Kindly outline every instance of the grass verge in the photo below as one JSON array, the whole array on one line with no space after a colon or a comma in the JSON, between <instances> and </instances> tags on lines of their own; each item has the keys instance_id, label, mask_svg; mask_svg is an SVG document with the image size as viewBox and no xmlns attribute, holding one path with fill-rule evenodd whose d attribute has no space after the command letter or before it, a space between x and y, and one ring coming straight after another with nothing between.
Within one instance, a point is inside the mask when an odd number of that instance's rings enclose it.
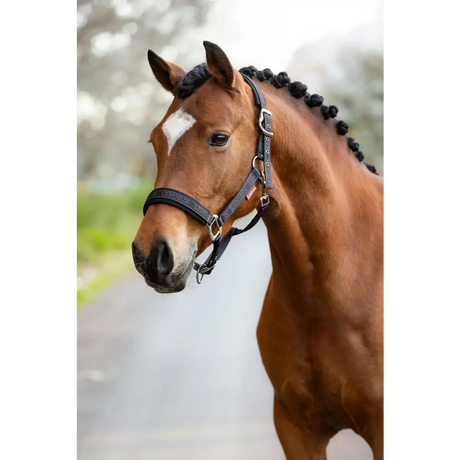
<instances>
[{"instance_id":1,"label":"grass verge","mask_svg":"<svg viewBox=\"0 0 460 460\"><path fill-rule=\"evenodd\" d=\"M132 267L131 244L142 218L142 208L145 198L150 190L152 184L143 184L135 189L108 194L80 189L77 193L77 272L78 279L77 286L77 303L78 309L102 289Z\"/></svg>"}]
</instances>

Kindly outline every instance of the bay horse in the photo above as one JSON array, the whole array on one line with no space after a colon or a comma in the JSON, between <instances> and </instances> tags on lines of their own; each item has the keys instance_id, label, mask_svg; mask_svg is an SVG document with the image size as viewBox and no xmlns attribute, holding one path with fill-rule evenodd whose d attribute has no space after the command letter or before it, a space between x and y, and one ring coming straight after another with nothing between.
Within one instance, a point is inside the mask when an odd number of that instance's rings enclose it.
<instances>
[{"instance_id":1,"label":"bay horse","mask_svg":"<svg viewBox=\"0 0 460 460\"><path fill-rule=\"evenodd\" d=\"M369 444L376 460L383 460L383 182L373 166L365 164L358 143L347 137L348 124L335 120L338 107L325 105L322 96L307 93L307 87L299 82L291 82L285 71L275 75L270 69L258 70L252 66L236 71L220 47L205 41L206 62L187 72L148 50L148 61L157 81L175 97L164 118L149 136L159 160L155 187L144 208L145 215L133 243L134 264L149 286L162 293L177 292L185 288L195 266L199 280L213 269L224 248L219 244L235 234L232 223L258 208L267 229L273 268L257 329L257 339L263 363L274 389L274 424L287 460L326 460L326 448L330 439L342 429L351 428ZM216 260L200 265L194 261L212 243L218 248Z\"/></svg>"}]
</instances>

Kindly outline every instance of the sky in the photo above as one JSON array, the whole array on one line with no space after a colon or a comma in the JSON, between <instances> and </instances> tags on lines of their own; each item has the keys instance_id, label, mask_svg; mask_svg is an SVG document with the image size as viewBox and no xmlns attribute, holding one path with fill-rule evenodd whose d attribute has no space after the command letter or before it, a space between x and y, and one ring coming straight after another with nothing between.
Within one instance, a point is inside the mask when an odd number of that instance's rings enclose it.
<instances>
[{"instance_id":1,"label":"sky","mask_svg":"<svg viewBox=\"0 0 460 460\"><path fill-rule=\"evenodd\" d=\"M338 36L349 33L363 26L368 26L385 20L384 14L385 0L210 0L213 4L206 25L182 36L178 34L178 40L174 45L161 51L162 58L173 62L182 40L189 45L183 49L193 49L197 60L196 64L205 60L205 53L202 42L206 40L217 44L224 50L235 68L251 65L261 68L269 67L276 72L287 69L296 50L302 46L332 35ZM106 108L94 101L87 94L77 94L75 98L75 124L88 117L96 124L95 129L102 129ZM94 42L94 51L103 54L130 44L121 30L117 35L101 34ZM129 13L129 3L124 0L113 0L119 14ZM75 12L75 24L77 28L84 20L84 11ZM170 0L157 0L156 8L168 8ZM336 46L337 40L331 40L331 46Z\"/></svg>"},{"instance_id":2,"label":"sky","mask_svg":"<svg viewBox=\"0 0 460 460\"><path fill-rule=\"evenodd\" d=\"M213 42L221 46L228 55L233 57L232 64L237 68L247 65L254 65L258 67L270 67L274 69L283 69L287 67L294 53L301 45L313 42L331 34L347 33L361 25L371 22L382 5L382 0L235 0L231 1L215 0L206 26L197 32L201 39Z\"/></svg>"}]
</instances>

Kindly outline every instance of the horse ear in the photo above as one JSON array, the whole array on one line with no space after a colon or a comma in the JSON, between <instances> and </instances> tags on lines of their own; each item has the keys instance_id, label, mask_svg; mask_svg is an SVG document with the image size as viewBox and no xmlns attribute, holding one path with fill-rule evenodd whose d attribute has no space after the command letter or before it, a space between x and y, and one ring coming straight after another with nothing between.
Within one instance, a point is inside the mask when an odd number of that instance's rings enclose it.
<instances>
[{"instance_id":1,"label":"horse ear","mask_svg":"<svg viewBox=\"0 0 460 460\"><path fill-rule=\"evenodd\" d=\"M206 52L207 67L211 75L216 79L218 83L227 88L230 89L234 88L235 84L235 79L234 70L228 58L222 49L217 45L204 40L203 44L205 48Z\"/></svg>"},{"instance_id":2,"label":"horse ear","mask_svg":"<svg viewBox=\"0 0 460 460\"><path fill-rule=\"evenodd\" d=\"M148 50L148 60L153 73L158 81L163 87L163 88L172 93L174 93L175 88L185 74L184 70L178 66L172 63L168 62L164 60L159 56L151 50Z\"/></svg>"}]
</instances>

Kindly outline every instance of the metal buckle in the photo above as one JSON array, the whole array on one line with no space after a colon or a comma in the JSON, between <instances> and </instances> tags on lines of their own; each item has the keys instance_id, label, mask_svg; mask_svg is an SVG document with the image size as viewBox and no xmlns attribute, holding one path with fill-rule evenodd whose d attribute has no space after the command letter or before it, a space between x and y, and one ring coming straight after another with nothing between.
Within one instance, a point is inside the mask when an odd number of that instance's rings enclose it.
<instances>
[{"instance_id":1,"label":"metal buckle","mask_svg":"<svg viewBox=\"0 0 460 460\"><path fill-rule=\"evenodd\" d=\"M269 205L270 201L270 197L265 192L260 198L261 208L264 208Z\"/></svg>"},{"instance_id":2,"label":"metal buckle","mask_svg":"<svg viewBox=\"0 0 460 460\"><path fill-rule=\"evenodd\" d=\"M272 116L271 112L265 108L261 108L260 114L259 117L259 126L261 130L265 135L272 138L274 133L272 131L268 131L263 127L262 123L264 120L264 113L268 114L268 115ZM267 127L271 129L271 126L267 126Z\"/></svg>"},{"instance_id":3,"label":"metal buckle","mask_svg":"<svg viewBox=\"0 0 460 460\"><path fill-rule=\"evenodd\" d=\"M208 231L211 241L214 242L214 241L222 236L222 228L219 224L218 221L219 216L217 215L213 215L213 220L210 225L209 223L208 226ZM215 223L218 231L214 235L212 229L212 228Z\"/></svg>"}]
</instances>

